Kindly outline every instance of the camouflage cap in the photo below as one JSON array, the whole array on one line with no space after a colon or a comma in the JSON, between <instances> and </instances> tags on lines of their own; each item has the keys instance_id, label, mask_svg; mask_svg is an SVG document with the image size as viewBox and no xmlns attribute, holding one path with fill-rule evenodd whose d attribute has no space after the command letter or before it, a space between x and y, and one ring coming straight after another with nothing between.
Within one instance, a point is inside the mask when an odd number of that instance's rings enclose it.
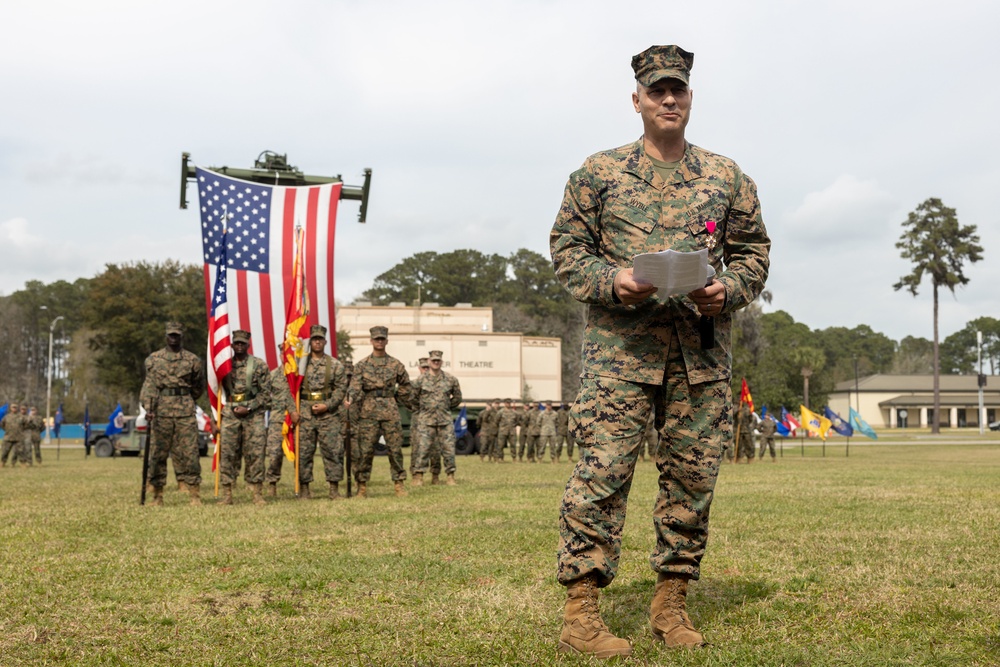
<instances>
[{"instance_id":1,"label":"camouflage cap","mask_svg":"<svg viewBox=\"0 0 1000 667\"><path fill-rule=\"evenodd\" d=\"M429 353L430 360L443 360L443 352L439 350L431 350Z\"/></svg>"},{"instance_id":2,"label":"camouflage cap","mask_svg":"<svg viewBox=\"0 0 1000 667\"><path fill-rule=\"evenodd\" d=\"M418 361L419 367L424 368L429 367L429 361L428 357L421 357Z\"/></svg>"},{"instance_id":3,"label":"camouflage cap","mask_svg":"<svg viewBox=\"0 0 1000 667\"><path fill-rule=\"evenodd\" d=\"M240 329L233 331L231 337L232 343L236 343L240 342L245 343L249 343L250 341L251 335L249 331Z\"/></svg>"},{"instance_id":4,"label":"camouflage cap","mask_svg":"<svg viewBox=\"0 0 1000 667\"><path fill-rule=\"evenodd\" d=\"M383 326L375 326L370 328L370 336L372 339L385 338L387 339L388 335L388 331L387 327Z\"/></svg>"},{"instance_id":5,"label":"camouflage cap","mask_svg":"<svg viewBox=\"0 0 1000 667\"><path fill-rule=\"evenodd\" d=\"M181 323L174 321L166 322L165 331L166 334L183 334L183 327Z\"/></svg>"},{"instance_id":6,"label":"camouflage cap","mask_svg":"<svg viewBox=\"0 0 1000 667\"><path fill-rule=\"evenodd\" d=\"M312 325L310 329L310 339L315 338L321 338L325 339L327 332L327 328L321 325Z\"/></svg>"},{"instance_id":7,"label":"camouflage cap","mask_svg":"<svg viewBox=\"0 0 1000 667\"><path fill-rule=\"evenodd\" d=\"M658 46L654 45L633 57L631 63L635 76L636 81L647 87L660 80L666 78L678 79L688 85L690 71L693 66L694 54L686 51L676 45Z\"/></svg>"}]
</instances>

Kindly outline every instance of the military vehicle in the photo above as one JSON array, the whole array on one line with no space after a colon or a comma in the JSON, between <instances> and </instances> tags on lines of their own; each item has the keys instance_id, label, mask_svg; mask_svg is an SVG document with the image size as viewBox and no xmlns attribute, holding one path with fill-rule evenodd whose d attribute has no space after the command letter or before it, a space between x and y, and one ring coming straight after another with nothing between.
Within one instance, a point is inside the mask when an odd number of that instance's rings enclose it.
<instances>
[{"instance_id":1,"label":"military vehicle","mask_svg":"<svg viewBox=\"0 0 1000 667\"><path fill-rule=\"evenodd\" d=\"M146 421L143 417L127 416L124 420L121 432L109 436L102 431L91 433L90 444L97 457L130 456L138 456L144 449L148 435ZM211 434L199 431L199 456L207 456L211 440Z\"/></svg>"},{"instance_id":2,"label":"military vehicle","mask_svg":"<svg viewBox=\"0 0 1000 667\"><path fill-rule=\"evenodd\" d=\"M331 176L317 176L305 174L294 166L288 164L287 154L278 154L267 149L259 154L253 169L244 169L225 166L207 168L212 171L238 179L272 185L289 186L299 186L320 185L343 182L341 175ZM342 185L340 199L361 201L358 219L359 223L365 223L368 203L372 171L369 167L364 170L364 182L362 186ZM183 151L181 165L180 208L187 209L187 181L196 179L196 167L189 163L191 154Z\"/></svg>"}]
</instances>

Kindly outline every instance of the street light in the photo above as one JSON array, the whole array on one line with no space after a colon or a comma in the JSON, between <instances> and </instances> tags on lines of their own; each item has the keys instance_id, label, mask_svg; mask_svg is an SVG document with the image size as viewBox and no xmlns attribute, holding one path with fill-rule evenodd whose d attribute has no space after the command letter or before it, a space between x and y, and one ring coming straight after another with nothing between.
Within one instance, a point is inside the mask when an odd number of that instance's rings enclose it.
<instances>
[{"instance_id":1,"label":"street light","mask_svg":"<svg viewBox=\"0 0 1000 667\"><path fill-rule=\"evenodd\" d=\"M64 319L64 316L58 316L52 320L50 325L48 353L47 380L47 391L45 428L45 441L47 445L50 443L50 416L51 396L52 374L53 335L55 326L59 320ZM44 305L42 309L47 309Z\"/></svg>"}]
</instances>

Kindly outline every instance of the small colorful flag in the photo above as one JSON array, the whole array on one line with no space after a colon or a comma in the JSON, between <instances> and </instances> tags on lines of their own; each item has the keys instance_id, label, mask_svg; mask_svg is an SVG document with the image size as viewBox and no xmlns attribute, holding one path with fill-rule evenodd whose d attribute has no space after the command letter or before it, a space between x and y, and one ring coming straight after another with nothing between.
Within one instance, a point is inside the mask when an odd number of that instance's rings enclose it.
<instances>
[{"instance_id":1,"label":"small colorful flag","mask_svg":"<svg viewBox=\"0 0 1000 667\"><path fill-rule=\"evenodd\" d=\"M752 413L754 411L753 400L745 378L742 379L742 384L740 401L741 405L744 403L748 403Z\"/></svg>"},{"instance_id":2,"label":"small colorful flag","mask_svg":"<svg viewBox=\"0 0 1000 667\"><path fill-rule=\"evenodd\" d=\"M848 437L853 436L853 429L850 424L846 422L838 415L827 406L824 409L824 415L830 420L833 430L842 435Z\"/></svg>"},{"instance_id":3,"label":"small colorful flag","mask_svg":"<svg viewBox=\"0 0 1000 667\"><path fill-rule=\"evenodd\" d=\"M108 418L108 425L105 431L105 435L112 435L122 432L124 425L124 418L121 405L118 403L115 409Z\"/></svg>"},{"instance_id":4,"label":"small colorful flag","mask_svg":"<svg viewBox=\"0 0 1000 667\"><path fill-rule=\"evenodd\" d=\"M829 419L824 416L816 414L809 410L804 405L800 405L800 412L806 428L810 433L819 437L825 440L832 425Z\"/></svg>"},{"instance_id":5,"label":"small colorful flag","mask_svg":"<svg viewBox=\"0 0 1000 667\"><path fill-rule=\"evenodd\" d=\"M873 428L861 417L859 413L852 408L849 408L849 419L854 428L866 436L872 439L877 439L878 437Z\"/></svg>"}]
</instances>

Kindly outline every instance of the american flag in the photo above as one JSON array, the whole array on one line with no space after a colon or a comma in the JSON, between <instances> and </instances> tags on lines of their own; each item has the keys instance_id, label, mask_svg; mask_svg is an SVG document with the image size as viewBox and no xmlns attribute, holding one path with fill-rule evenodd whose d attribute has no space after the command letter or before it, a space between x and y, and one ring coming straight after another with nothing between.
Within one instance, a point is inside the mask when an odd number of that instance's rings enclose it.
<instances>
[{"instance_id":1,"label":"american flag","mask_svg":"<svg viewBox=\"0 0 1000 667\"><path fill-rule=\"evenodd\" d=\"M328 328L331 353L336 355L336 335L333 272L335 221L342 183L295 187L274 186L235 179L199 167L196 174L201 212L206 301L211 298L211 287L222 262L228 267L228 309L231 329L247 329L251 334L250 352L266 360L269 368L276 368L280 362L277 346L284 338L287 305L294 288L295 226L304 228L306 243L304 260L312 308L305 325L322 324ZM228 239L223 237L228 227Z\"/></svg>"},{"instance_id":2,"label":"american flag","mask_svg":"<svg viewBox=\"0 0 1000 667\"><path fill-rule=\"evenodd\" d=\"M217 418L219 408L221 407L219 386L223 379L230 373L232 366L231 332L228 311L228 269L226 269L228 252L228 231L223 227L221 235L222 240L219 261L221 267L216 272L213 290L208 308L207 374L208 378L208 393L210 405ZM213 471L216 464L213 458Z\"/></svg>"}]
</instances>

